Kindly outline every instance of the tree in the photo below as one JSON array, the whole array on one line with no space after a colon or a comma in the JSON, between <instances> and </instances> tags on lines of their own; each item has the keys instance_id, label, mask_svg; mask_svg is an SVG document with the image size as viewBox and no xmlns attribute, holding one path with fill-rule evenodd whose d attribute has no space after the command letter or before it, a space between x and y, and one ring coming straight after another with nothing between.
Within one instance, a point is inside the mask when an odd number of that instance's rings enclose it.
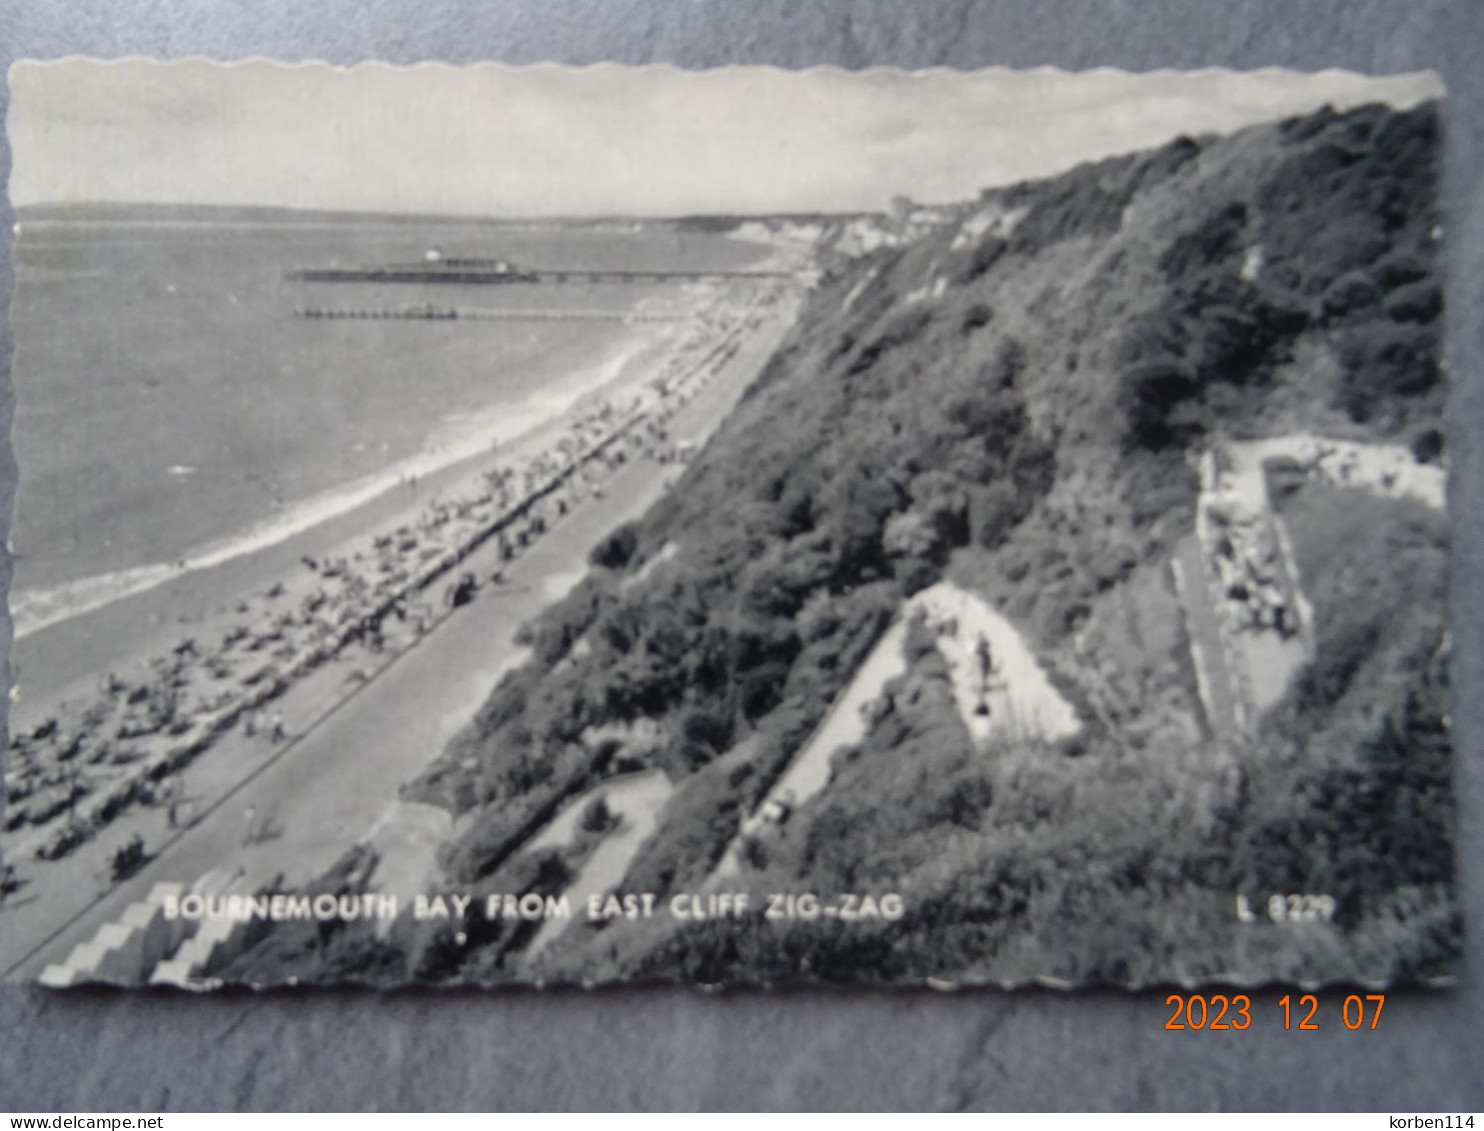
<instances>
[{"instance_id":1,"label":"tree","mask_svg":"<svg viewBox=\"0 0 1484 1131\"><path fill-rule=\"evenodd\" d=\"M580 826L583 831L593 833L599 833L604 832L611 828L616 822L615 818L608 806L604 795L599 795L590 802L583 812L580 819Z\"/></svg>"},{"instance_id":2,"label":"tree","mask_svg":"<svg viewBox=\"0 0 1484 1131\"><path fill-rule=\"evenodd\" d=\"M590 563L599 567L616 570L626 567L637 548L637 532L633 523L625 523L606 537L595 547L590 556Z\"/></svg>"}]
</instances>

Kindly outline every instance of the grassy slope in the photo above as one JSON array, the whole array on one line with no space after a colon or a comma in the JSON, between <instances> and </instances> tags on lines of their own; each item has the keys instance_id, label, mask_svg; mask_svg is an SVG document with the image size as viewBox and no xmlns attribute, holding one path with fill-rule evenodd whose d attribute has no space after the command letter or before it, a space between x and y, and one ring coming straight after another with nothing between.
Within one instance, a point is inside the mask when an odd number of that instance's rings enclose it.
<instances>
[{"instance_id":1,"label":"grassy slope","mask_svg":"<svg viewBox=\"0 0 1484 1131\"><path fill-rule=\"evenodd\" d=\"M1205 737L1166 563L1174 541L1190 530L1197 484L1185 453L1214 435L1260 435L1297 428L1440 448L1439 299L1434 264L1435 109L1400 115L1371 106L1084 166L1058 178L984 193L984 207L1024 213L1006 239L988 233L955 246L959 225L859 261L826 280L781 351L679 485L600 560L586 583L532 627L537 660L509 677L413 793L474 814L444 858L453 885L480 884L522 863L510 853L547 812L606 774L642 761L663 766L678 785L659 830L630 867L627 890L686 891L708 873L746 812L818 721L904 596L945 575L982 592L1017 622L1089 725L1082 741L1060 749L1024 746L974 756L932 654L923 652L895 691L896 710L839 761L830 788L796 814L744 882L758 890L903 891L911 909L902 922L871 928L651 924L569 932L545 956L555 976L729 979L1185 979L1222 973L1265 977L1319 957L1332 977L1432 973L1457 946L1446 868L1450 845L1440 683L1418 659L1438 648L1442 591L1425 617L1379 616L1379 597L1408 582L1403 556L1373 554L1366 577L1320 600L1320 670L1343 651L1344 694L1311 673L1250 748L1222 749ZM1342 923L1306 934L1234 926L1234 893L1303 882L1338 885L1347 902ZM1441 570L1441 532L1413 518L1376 522ZM511 978L509 950L475 947L443 977ZM1309 576L1328 576L1343 530L1298 550ZM1403 793L1387 803L1334 805L1335 793L1381 781ZM612 723L657 721L643 744L615 739ZM1422 740L1429 754L1421 771L1398 770L1402 752ZM1351 607L1371 593L1369 630L1356 633ZM634 583L638 570L673 543L675 555ZM1389 833L1376 844L1366 834L1379 805Z\"/></svg>"}]
</instances>

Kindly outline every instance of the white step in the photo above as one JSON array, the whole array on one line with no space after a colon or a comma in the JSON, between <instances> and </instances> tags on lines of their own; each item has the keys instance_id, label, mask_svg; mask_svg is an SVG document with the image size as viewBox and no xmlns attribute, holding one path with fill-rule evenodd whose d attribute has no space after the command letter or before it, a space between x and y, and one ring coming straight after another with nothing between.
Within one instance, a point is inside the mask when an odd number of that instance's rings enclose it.
<instances>
[{"instance_id":1,"label":"white step","mask_svg":"<svg viewBox=\"0 0 1484 1131\"><path fill-rule=\"evenodd\" d=\"M65 963L49 965L39 979L44 985L62 987L93 981L130 985L142 984L161 959L179 947L196 925L184 920L166 918L164 908L165 899L182 894L183 885L176 883L156 883L144 900L129 903L118 920L103 924L91 939L74 947Z\"/></svg>"}]
</instances>

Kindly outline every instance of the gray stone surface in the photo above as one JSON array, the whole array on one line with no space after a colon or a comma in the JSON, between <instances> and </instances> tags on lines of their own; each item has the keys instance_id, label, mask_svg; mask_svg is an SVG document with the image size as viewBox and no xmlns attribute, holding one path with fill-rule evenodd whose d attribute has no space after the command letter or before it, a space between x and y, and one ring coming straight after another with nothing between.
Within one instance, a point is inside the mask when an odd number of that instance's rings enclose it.
<instances>
[{"instance_id":1,"label":"gray stone surface","mask_svg":"<svg viewBox=\"0 0 1484 1131\"><path fill-rule=\"evenodd\" d=\"M595 993L230 995L212 998L0 988L0 1111L340 1109L1048 1108L1477 1110L1484 1106L1484 992L1480 991L1482 703L1467 691L1484 685L1484 525L1479 520L1484 340L1484 66L1484 6L1472 0L959 0L955 2L662 0L242 0L0 0L0 58L80 54L356 60L671 61L691 68L734 63L936 66L1188 67L1335 66L1376 73L1435 68L1447 79L1448 349L1454 375L1455 665L1462 883L1473 932L1457 989L1391 994L1379 1032L1347 1032L1338 1021L1339 995L1327 995L1322 1031L1284 1032L1275 1003L1282 989L1254 990L1256 1021L1246 1033L1166 1033L1164 993L742 993L720 996L664 989ZM0 452L1 513L9 515L13 468L8 444ZM12 277L7 250L0 262L0 303L8 306ZM9 392L0 403L0 434L8 435ZM8 329L0 341L8 375Z\"/></svg>"}]
</instances>

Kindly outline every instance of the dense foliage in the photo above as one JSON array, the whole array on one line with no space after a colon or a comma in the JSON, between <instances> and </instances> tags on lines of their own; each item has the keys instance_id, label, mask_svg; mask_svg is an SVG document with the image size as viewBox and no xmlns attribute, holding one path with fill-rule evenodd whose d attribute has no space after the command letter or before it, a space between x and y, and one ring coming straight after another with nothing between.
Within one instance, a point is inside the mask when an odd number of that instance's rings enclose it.
<instances>
[{"instance_id":1,"label":"dense foliage","mask_svg":"<svg viewBox=\"0 0 1484 1131\"><path fill-rule=\"evenodd\" d=\"M992 190L933 233L833 270L731 418L661 502L594 550L588 579L526 630L534 659L505 678L471 724L409 793L470 816L443 859L450 884L535 881L520 846L563 805L613 773L658 766L675 786L656 830L629 864L623 891L695 891L910 595L945 577L978 593L1013 620L1085 725L1076 740L975 747L956 710L939 653L918 638L863 741L836 754L829 787L790 816L784 832L748 843L741 886L753 891L904 892L911 908L903 919L859 926L719 922L571 928L542 958L547 976L574 978L1088 980L1138 981L1301 974L1312 961L1334 977L1430 976L1457 954L1443 640L1445 521L1422 506L1309 487L1285 497L1302 572L1316 584L1316 659L1252 737L1218 742L1204 721L1169 561L1192 527L1197 484L1189 453L1212 441L1295 431L1407 444L1421 461L1443 457L1436 228L1437 110L1362 106L1081 166L1057 178ZM1235 922L1236 894L1258 903L1268 891L1328 891L1341 902L1338 921L1305 931ZM520 977L519 940L503 935L419 960L426 975L496 981Z\"/></svg>"}]
</instances>

